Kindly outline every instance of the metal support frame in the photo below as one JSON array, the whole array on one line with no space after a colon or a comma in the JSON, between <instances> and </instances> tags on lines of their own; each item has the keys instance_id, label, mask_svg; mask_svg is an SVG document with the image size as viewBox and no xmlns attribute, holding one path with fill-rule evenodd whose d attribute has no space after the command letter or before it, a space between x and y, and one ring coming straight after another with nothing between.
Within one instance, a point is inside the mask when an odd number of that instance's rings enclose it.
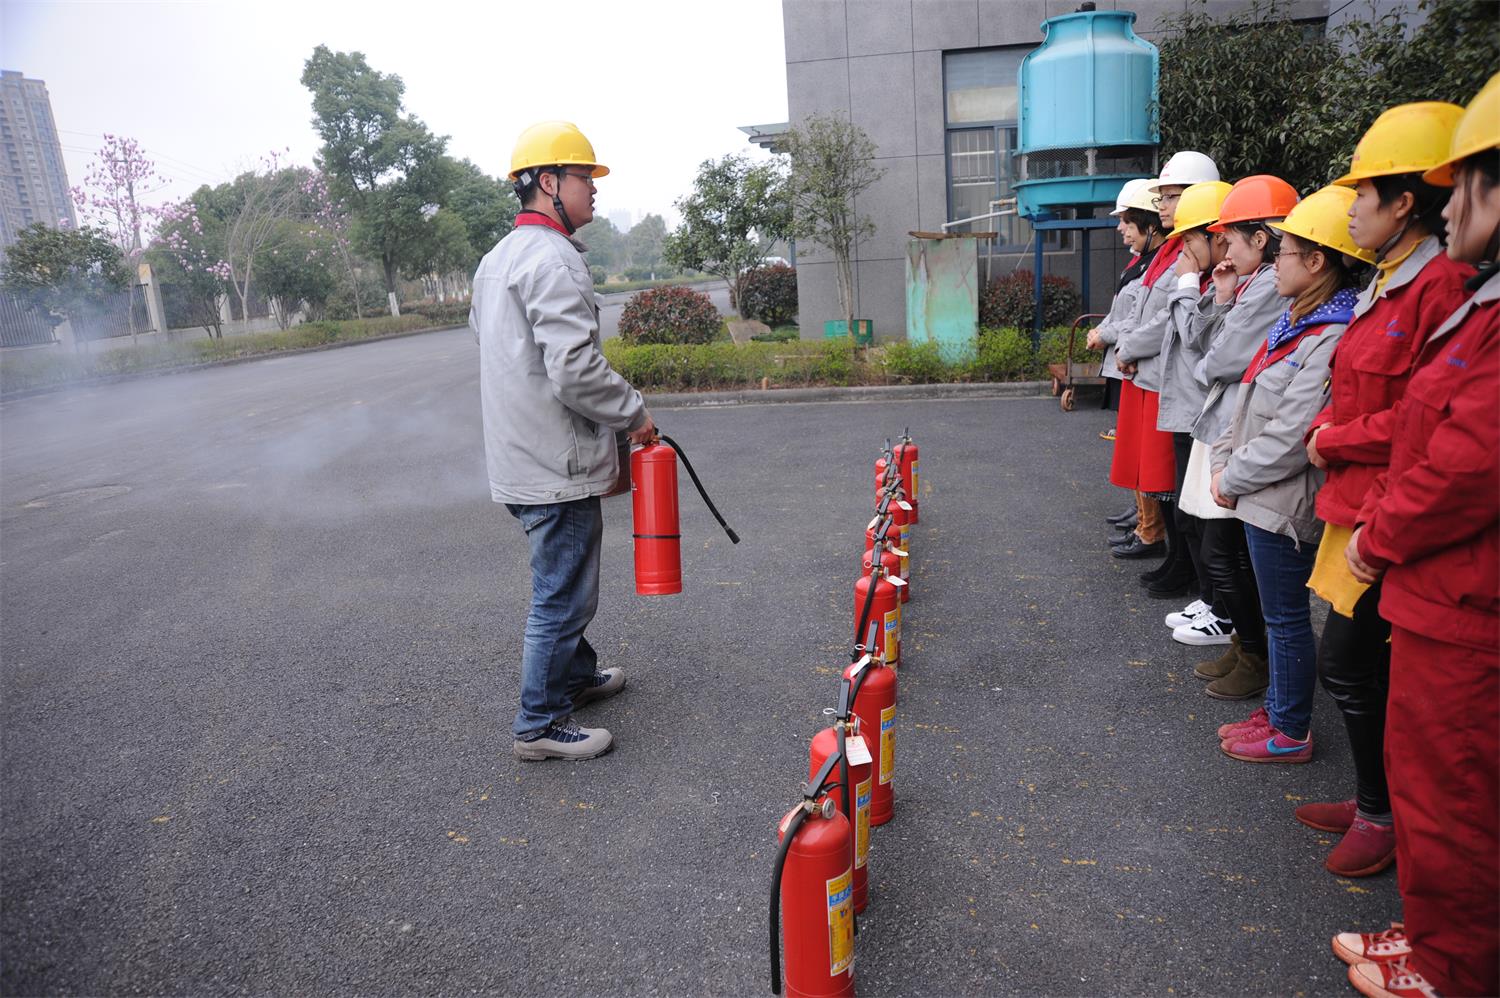
<instances>
[{"instance_id":1,"label":"metal support frame","mask_svg":"<svg viewBox=\"0 0 1500 998\"><path fill-rule=\"evenodd\" d=\"M1088 310L1090 282L1090 231L1097 229L1115 229L1119 221L1111 217L1104 218L1029 220L1032 229L1041 232L1056 230L1076 230L1081 232L1082 249L1081 280L1082 301L1084 309ZM1034 238L1034 317L1032 341L1033 351L1039 350L1043 319L1043 238Z\"/></svg>"}]
</instances>

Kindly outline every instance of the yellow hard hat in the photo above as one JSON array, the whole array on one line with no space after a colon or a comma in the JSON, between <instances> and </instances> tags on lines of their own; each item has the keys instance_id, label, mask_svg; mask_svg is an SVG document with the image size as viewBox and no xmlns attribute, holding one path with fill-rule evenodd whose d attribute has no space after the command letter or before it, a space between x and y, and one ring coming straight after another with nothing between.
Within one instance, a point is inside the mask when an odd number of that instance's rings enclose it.
<instances>
[{"instance_id":1,"label":"yellow hard hat","mask_svg":"<svg viewBox=\"0 0 1500 998\"><path fill-rule=\"evenodd\" d=\"M1375 263L1375 252L1358 246L1351 237L1348 227L1348 213L1357 195L1352 188L1335 184L1323 187L1296 204L1284 219L1266 223L1270 228L1322 246L1369 263Z\"/></svg>"},{"instance_id":2,"label":"yellow hard hat","mask_svg":"<svg viewBox=\"0 0 1500 998\"><path fill-rule=\"evenodd\" d=\"M1191 230L1208 225L1218 220L1221 205L1232 188L1232 184L1222 181L1211 181L1193 184L1183 191L1174 216L1175 228L1168 234L1168 238L1178 237Z\"/></svg>"},{"instance_id":3,"label":"yellow hard hat","mask_svg":"<svg viewBox=\"0 0 1500 998\"><path fill-rule=\"evenodd\" d=\"M610 169L598 163L591 143L575 125L569 122L553 120L534 124L522 132L514 147L509 176L514 181L520 173L534 167L578 165L592 167L592 177L599 178L608 174Z\"/></svg>"},{"instance_id":4,"label":"yellow hard hat","mask_svg":"<svg viewBox=\"0 0 1500 998\"><path fill-rule=\"evenodd\" d=\"M1500 147L1500 72L1491 77L1469 104L1453 132L1451 146L1446 158L1424 174L1423 179L1429 184L1446 187L1453 186L1452 166L1459 161L1484 150Z\"/></svg>"},{"instance_id":5,"label":"yellow hard hat","mask_svg":"<svg viewBox=\"0 0 1500 998\"><path fill-rule=\"evenodd\" d=\"M1355 186L1361 180L1382 176L1421 173L1446 160L1449 154L1453 133L1464 110L1457 105L1444 102L1418 102L1394 106L1383 112L1369 128L1356 145L1348 172L1333 182L1340 185Z\"/></svg>"}]
</instances>

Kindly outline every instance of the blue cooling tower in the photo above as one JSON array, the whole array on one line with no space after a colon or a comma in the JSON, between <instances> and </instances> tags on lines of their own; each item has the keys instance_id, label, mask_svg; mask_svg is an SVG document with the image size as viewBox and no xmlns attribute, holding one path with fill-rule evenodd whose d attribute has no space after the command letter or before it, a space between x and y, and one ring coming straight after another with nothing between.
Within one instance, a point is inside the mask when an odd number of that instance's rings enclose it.
<instances>
[{"instance_id":1,"label":"blue cooling tower","mask_svg":"<svg viewBox=\"0 0 1500 998\"><path fill-rule=\"evenodd\" d=\"M1019 71L1020 108L1018 141L1019 177L1014 186L1020 215L1033 219L1049 217L1062 208L1112 203L1126 179L1155 175L1159 134L1155 120L1158 73L1157 47L1135 35L1131 27L1137 15L1129 11L1093 11L1087 3L1080 12L1051 18L1041 24L1044 42L1024 58Z\"/></svg>"}]
</instances>

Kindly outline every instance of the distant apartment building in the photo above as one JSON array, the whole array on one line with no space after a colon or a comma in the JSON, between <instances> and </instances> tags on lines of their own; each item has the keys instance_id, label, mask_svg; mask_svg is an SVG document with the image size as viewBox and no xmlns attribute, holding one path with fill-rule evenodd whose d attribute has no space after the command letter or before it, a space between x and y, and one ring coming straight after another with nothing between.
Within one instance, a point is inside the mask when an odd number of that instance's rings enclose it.
<instances>
[{"instance_id":1,"label":"distant apartment building","mask_svg":"<svg viewBox=\"0 0 1500 998\"><path fill-rule=\"evenodd\" d=\"M52 113L48 92L43 81L25 78L21 72L4 70L0 72L0 247L11 245L20 229L37 221L56 227L64 218L70 226L77 223L64 164L58 132Z\"/></svg>"}]
</instances>

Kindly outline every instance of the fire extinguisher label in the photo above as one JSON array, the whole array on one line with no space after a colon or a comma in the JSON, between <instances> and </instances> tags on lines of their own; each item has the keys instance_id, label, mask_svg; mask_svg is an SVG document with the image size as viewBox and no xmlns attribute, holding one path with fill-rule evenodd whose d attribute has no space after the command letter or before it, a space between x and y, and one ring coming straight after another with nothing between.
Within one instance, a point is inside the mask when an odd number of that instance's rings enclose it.
<instances>
[{"instance_id":1,"label":"fire extinguisher label","mask_svg":"<svg viewBox=\"0 0 1500 998\"><path fill-rule=\"evenodd\" d=\"M871 780L867 779L856 786L855 792L856 802L856 856L855 863L857 870L866 867L869 846L870 808L872 789Z\"/></svg>"},{"instance_id":2,"label":"fire extinguisher label","mask_svg":"<svg viewBox=\"0 0 1500 998\"><path fill-rule=\"evenodd\" d=\"M917 502L919 485L918 478L918 460L914 459L911 466L911 477L912 495L908 498Z\"/></svg>"},{"instance_id":3,"label":"fire extinguisher label","mask_svg":"<svg viewBox=\"0 0 1500 998\"><path fill-rule=\"evenodd\" d=\"M837 976L849 970L853 961L853 920L852 871L847 868L840 876L826 881L830 943L830 976Z\"/></svg>"},{"instance_id":4,"label":"fire extinguisher label","mask_svg":"<svg viewBox=\"0 0 1500 998\"><path fill-rule=\"evenodd\" d=\"M892 782L895 750L895 736L894 721L896 708L893 704L881 710L880 730L880 783L884 785Z\"/></svg>"},{"instance_id":5,"label":"fire extinguisher label","mask_svg":"<svg viewBox=\"0 0 1500 998\"><path fill-rule=\"evenodd\" d=\"M895 663L899 657L900 612L899 604L896 609L886 612L884 616L884 629L883 642L884 660L888 663Z\"/></svg>"}]
</instances>

